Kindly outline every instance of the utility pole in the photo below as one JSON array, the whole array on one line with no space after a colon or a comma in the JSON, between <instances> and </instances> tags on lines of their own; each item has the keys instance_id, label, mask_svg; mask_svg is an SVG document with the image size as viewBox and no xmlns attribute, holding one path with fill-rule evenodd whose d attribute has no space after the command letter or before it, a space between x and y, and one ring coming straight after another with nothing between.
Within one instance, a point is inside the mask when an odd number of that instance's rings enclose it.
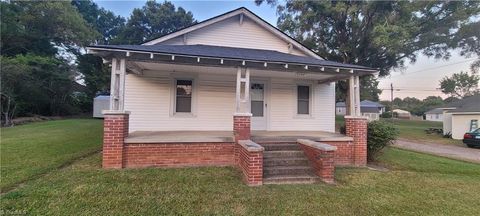
<instances>
[{"instance_id":1,"label":"utility pole","mask_svg":"<svg viewBox=\"0 0 480 216\"><path fill-rule=\"evenodd\" d=\"M390 87L391 93L391 119L393 123L393 116L394 118L393 113L393 89L394 91L393 87L393 83L392 82L390 86L391 88Z\"/></svg>"}]
</instances>

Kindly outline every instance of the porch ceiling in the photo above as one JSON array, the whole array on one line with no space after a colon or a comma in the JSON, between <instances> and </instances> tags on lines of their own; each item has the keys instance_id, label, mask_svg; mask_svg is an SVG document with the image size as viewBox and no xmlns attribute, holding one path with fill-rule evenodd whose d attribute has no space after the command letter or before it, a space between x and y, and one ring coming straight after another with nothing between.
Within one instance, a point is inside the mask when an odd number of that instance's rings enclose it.
<instances>
[{"instance_id":1,"label":"porch ceiling","mask_svg":"<svg viewBox=\"0 0 480 216\"><path fill-rule=\"evenodd\" d=\"M268 50L264 50L198 45L129 45L109 46L105 45L103 46L94 46L88 47L89 53L93 53L106 59L117 58L124 58L131 62L144 62L151 63L198 66L228 68L247 67L251 69L274 72L292 72L300 76L304 74L316 74L325 75L321 78L328 82L345 79L351 76L359 76L377 73L376 69L360 66L316 59L309 57L300 56ZM133 64L126 65L129 68L133 68L134 73L146 69L152 69L156 66L141 63L146 68Z\"/></svg>"}]
</instances>

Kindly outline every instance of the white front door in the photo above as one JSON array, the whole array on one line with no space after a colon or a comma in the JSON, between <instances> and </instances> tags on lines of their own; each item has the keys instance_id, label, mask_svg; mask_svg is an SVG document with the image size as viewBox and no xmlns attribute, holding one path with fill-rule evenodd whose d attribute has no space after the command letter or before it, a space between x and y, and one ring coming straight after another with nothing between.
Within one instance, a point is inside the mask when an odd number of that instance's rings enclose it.
<instances>
[{"instance_id":1,"label":"white front door","mask_svg":"<svg viewBox=\"0 0 480 216\"><path fill-rule=\"evenodd\" d=\"M266 110L267 112L266 95L266 82L252 81L250 85L250 90L251 110L252 114L251 123L251 129L254 130L266 130L267 128L267 115Z\"/></svg>"}]
</instances>

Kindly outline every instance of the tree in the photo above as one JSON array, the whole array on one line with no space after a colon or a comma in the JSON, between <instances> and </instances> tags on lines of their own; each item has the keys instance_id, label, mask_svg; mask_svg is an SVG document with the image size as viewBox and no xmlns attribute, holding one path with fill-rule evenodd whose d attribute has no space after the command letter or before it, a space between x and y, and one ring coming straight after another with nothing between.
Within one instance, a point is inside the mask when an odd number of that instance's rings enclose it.
<instances>
[{"instance_id":1,"label":"tree","mask_svg":"<svg viewBox=\"0 0 480 216\"><path fill-rule=\"evenodd\" d=\"M88 0L73 0L72 5L76 7L79 12L88 24L90 24L101 36L96 42L96 44L109 44L113 41L116 40L120 32L124 30L126 21L123 17L116 15L112 12L99 7L97 4L92 1Z\"/></svg>"},{"instance_id":2,"label":"tree","mask_svg":"<svg viewBox=\"0 0 480 216\"><path fill-rule=\"evenodd\" d=\"M0 2L1 16L1 54L4 56L15 56L19 54L35 53L40 55L51 56L57 54L60 49L75 49L79 46L87 45L99 35L91 28L77 11L69 2L57 1L13 1L11 2Z\"/></svg>"},{"instance_id":3,"label":"tree","mask_svg":"<svg viewBox=\"0 0 480 216\"><path fill-rule=\"evenodd\" d=\"M452 49L459 48L462 55L479 54L479 30L480 20L472 18L480 13L480 1L451 1L445 2L431 1L302 1L287 0L285 4L278 6L279 17L278 22L278 27L304 44L326 59L346 63L356 64L380 69L380 76L386 76L392 68L403 68L406 60L415 61L418 53L437 58L448 58ZM347 85L339 83L341 91L346 92ZM265 0L271 4L275 4L276 0ZM264 0L256 0L257 4L261 4Z\"/></svg>"},{"instance_id":4,"label":"tree","mask_svg":"<svg viewBox=\"0 0 480 216\"><path fill-rule=\"evenodd\" d=\"M452 97L462 98L464 97L473 95L479 92L478 84L480 80L480 76L473 73L471 75L466 72L454 73L451 77L444 77L440 82L440 87L443 93L450 95Z\"/></svg>"},{"instance_id":5,"label":"tree","mask_svg":"<svg viewBox=\"0 0 480 216\"><path fill-rule=\"evenodd\" d=\"M126 24L126 26L119 36L118 40L115 40L114 43L131 44L139 44L162 36L191 25L195 23L192 13L186 11L181 7L176 8L171 2L166 1L162 3L158 3L155 1L147 1L145 5L141 8L135 8L132 13Z\"/></svg>"}]
</instances>

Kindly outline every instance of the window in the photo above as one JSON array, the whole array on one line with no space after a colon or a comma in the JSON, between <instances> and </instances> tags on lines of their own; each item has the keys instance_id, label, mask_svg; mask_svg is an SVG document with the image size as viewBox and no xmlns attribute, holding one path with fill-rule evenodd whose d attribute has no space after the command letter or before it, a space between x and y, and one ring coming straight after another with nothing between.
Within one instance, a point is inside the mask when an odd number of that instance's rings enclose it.
<instances>
[{"instance_id":1,"label":"window","mask_svg":"<svg viewBox=\"0 0 480 216\"><path fill-rule=\"evenodd\" d=\"M178 113L191 113L192 111L192 87L193 81L191 80L176 80L175 87L176 85L175 106L175 112Z\"/></svg>"},{"instance_id":2,"label":"window","mask_svg":"<svg viewBox=\"0 0 480 216\"><path fill-rule=\"evenodd\" d=\"M436 119L439 119L439 114L436 114Z\"/></svg>"},{"instance_id":3,"label":"window","mask_svg":"<svg viewBox=\"0 0 480 216\"><path fill-rule=\"evenodd\" d=\"M297 114L309 114L310 102L310 86L297 86Z\"/></svg>"}]
</instances>

